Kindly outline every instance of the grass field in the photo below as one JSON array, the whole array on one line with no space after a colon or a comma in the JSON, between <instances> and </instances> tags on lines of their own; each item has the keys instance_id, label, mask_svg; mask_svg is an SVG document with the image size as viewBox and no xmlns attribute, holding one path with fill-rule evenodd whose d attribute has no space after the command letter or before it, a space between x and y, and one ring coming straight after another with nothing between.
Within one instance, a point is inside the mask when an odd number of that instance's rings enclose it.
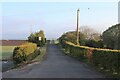
<instances>
[{"instance_id":1,"label":"grass field","mask_svg":"<svg viewBox=\"0 0 120 80\"><path fill-rule=\"evenodd\" d=\"M12 57L13 51L15 46L0 46L0 60L5 59L10 59L11 55Z\"/></svg>"}]
</instances>

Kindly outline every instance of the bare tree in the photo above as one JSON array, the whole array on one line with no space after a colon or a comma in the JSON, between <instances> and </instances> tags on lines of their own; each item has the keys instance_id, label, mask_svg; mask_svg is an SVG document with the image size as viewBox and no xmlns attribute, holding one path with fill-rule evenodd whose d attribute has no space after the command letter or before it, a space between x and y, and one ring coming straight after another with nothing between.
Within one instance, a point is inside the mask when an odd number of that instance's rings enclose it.
<instances>
[{"instance_id":1,"label":"bare tree","mask_svg":"<svg viewBox=\"0 0 120 80\"><path fill-rule=\"evenodd\" d=\"M87 26L83 26L80 28L80 32L84 34L85 38L88 40L96 40L96 41L100 40L100 33L99 33L95 30Z\"/></svg>"}]
</instances>

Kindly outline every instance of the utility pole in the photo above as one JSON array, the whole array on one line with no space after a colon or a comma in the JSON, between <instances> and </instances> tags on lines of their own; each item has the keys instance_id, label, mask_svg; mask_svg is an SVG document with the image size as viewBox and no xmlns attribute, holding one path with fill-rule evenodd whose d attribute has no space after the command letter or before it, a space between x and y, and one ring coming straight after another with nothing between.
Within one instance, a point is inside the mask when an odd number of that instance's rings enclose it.
<instances>
[{"instance_id":1,"label":"utility pole","mask_svg":"<svg viewBox=\"0 0 120 80\"><path fill-rule=\"evenodd\" d=\"M77 42L76 40L77 45L80 45L79 40L79 14L80 10L78 8L77 13L77 32L76 30Z\"/></svg>"}]
</instances>

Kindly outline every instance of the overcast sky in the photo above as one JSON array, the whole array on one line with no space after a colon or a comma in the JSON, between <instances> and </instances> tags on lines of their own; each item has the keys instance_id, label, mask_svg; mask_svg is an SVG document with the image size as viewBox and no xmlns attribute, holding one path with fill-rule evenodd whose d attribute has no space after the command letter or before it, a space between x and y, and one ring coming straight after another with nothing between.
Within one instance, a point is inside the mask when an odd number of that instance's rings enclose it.
<instances>
[{"instance_id":1,"label":"overcast sky","mask_svg":"<svg viewBox=\"0 0 120 80\"><path fill-rule=\"evenodd\" d=\"M75 30L76 28L76 16L77 10L79 7L80 11L80 26L88 26L96 30L101 33L109 27L118 23L118 3L116 2L70 2L72 3L64 2L42 2L31 2L33 3L28 2L18 3L12 2L8 2L6 3L2 3L2 25L3 31L2 33L3 39L27 39L31 31L34 32L41 30L44 30L45 34L48 39L54 39L60 37L63 33L68 31Z\"/></svg>"}]
</instances>

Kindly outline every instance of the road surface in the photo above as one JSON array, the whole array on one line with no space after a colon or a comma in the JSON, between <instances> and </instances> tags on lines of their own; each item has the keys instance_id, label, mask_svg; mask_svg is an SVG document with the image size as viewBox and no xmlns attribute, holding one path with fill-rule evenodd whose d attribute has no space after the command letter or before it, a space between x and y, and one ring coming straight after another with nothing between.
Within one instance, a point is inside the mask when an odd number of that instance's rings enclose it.
<instances>
[{"instance_id":1,"label":"road surface","mask_svg":"<svg viewBox=\"0 0 120 80\"><path fill-rule=\"evenodd\" d=\"M3 73L3 78L104 78L106 77L89 66L84 63L81 62L73 58L66 55L61 51L60 50L57 46L53 44L49 44L47 47L47 54L45 58L42 63L36 63L30 64L23 68L20 68L8 71Z\"/></svg>"}]
</instances>

